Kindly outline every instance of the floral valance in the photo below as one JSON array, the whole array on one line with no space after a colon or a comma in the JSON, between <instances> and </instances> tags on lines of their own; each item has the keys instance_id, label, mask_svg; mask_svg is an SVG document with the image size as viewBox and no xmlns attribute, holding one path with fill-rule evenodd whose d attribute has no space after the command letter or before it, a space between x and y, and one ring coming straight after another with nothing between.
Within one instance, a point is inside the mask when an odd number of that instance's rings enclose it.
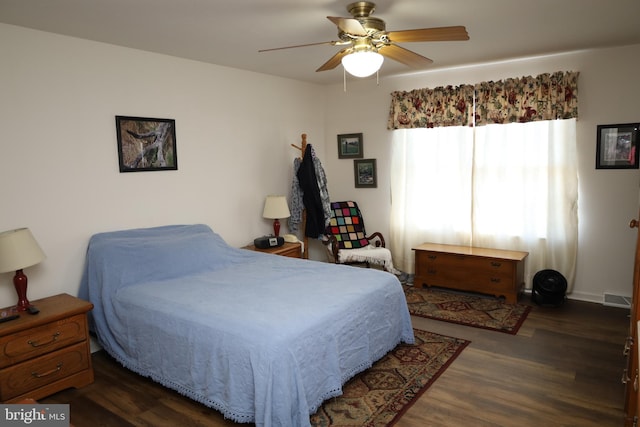
<instances>
[{"instance_id":1,"label":"floral valance","mask_svg":"<svg viewBox=\"0 0 640 427\"><path fill-rule=\"evenodd\" d=\"M473 121L473 104L474 88L470 84L456 87L449 86L432 89L418 89L408 92L392 92L392 98L391 109L388 124L388 129L416 128L450 126L470 126Z\"/></svg>"},{"instance_id":2,"label":"floral valance","mask_svg":"<svg viewBox=\"0 0 640 427\"><path fill-rule=\"evenodd\" d=\"M552 74L542 74L536 77L513 78L495 82L484 82L476 85L476 104L475 125L477 126L495 123L529 122L533 121L578 118L577 84L579 72L557 72Z\"/></svg>"},{"instance_id":3,"label":"floral valance","mask_svg":"<svg viewBox=\"0 0 640 427\"><path fill-rule=\"evenodd\" d=\"M477 126L495 123L528 122L533 121L578 118L577 84L579 72L556 72L552 74L542 74L536 77L527 77L507 79L503 81L478 83L474 86L468 85L439 87L434 89L418 89L408 92L393 92L388 125L388 129L393 129L456 126Z\"/></svg>"}]
</instances>

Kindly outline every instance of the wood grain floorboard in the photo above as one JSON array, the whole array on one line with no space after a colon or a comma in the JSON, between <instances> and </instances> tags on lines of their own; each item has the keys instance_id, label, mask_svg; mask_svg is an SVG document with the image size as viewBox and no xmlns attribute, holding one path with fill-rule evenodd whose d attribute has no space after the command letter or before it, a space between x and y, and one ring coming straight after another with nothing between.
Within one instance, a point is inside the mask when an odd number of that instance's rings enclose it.
<instances>
[{"instance_id":1,"label":"wood grain floorboard","mask_svg":"<svg viewBox=\"0 0 640 427\"><path fill-rule=\"evenodd\" d=\"M397 427L433 427L472 426L526 427L530 426L619 427L623 425L624 388L620 380L624 364L623 347L629 324L629 310L576 301L568 301L563 307L555 308L534 307L516 336L417 317L411 319L415 328L466 339L472 342L453 363L396 423ZM181 426L248 426L225 420L219 413L123 368L102 351L93 355L96 382L81 389L69 389L43 399L43 403L70 403L71 421L76 427ZM519 302L530 304L526 296Z\"/></svg>"}]
</instances>

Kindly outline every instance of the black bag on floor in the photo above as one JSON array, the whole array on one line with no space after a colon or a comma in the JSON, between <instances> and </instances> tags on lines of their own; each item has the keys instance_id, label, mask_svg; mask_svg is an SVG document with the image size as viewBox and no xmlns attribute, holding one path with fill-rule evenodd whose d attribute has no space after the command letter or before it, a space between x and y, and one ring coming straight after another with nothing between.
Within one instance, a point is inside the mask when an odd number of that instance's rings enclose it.
<instances>
[{"instance_id":1,"label":"black bag on floor","mask_svg":"<svg viewBox=\"0 0 640 427\"><path fill-rule=\"evenodd\" d=\"M567 282L564 276L555 270L547 269L537 272L534 276L533 281L532 298L533 302L540 305L557 307L565 303L566 298Z\"/></svg>"}]
</instances>

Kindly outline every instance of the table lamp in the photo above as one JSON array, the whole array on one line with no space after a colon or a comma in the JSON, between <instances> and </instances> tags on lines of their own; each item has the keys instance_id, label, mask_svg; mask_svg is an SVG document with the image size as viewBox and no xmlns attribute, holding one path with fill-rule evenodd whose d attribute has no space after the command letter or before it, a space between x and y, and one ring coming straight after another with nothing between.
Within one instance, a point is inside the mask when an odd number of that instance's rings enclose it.
<instances>
[{"instance_id":1,"label":"table lamp","mask_svg":"<svg viewBox=\"0 0 640 427\"><path fill-rule=\"evenodd\" d=\"M273 219L274 236L279 237L280 223L279 219L282 219L290 217L290 213L285 196L271 195L266 197L263 213L263 217L267 219Z\"/></svg>"},{"instance_id":2,"label":"table lamp","mask_svg":"<svg viewBox=\"0 0 640 427\"><path fill-rule=\"evenodd\" d=\"M17 311L26 311L30 305L27 296L27 276L23 273L23 269L34 265L44 260L46 256L36 241L28 228L21 228L13 230L7 231L0 233L0 273L15 271L15 275L13 279L14 285L18 296Z\"/></svg>"}]
</instances>

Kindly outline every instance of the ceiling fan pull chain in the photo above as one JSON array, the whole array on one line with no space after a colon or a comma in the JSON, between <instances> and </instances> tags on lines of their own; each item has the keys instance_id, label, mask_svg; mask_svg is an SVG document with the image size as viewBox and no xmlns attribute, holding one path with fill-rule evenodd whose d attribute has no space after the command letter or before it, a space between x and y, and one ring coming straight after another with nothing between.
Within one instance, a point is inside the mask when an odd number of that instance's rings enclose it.
<instances>
[{"instance_id":1,"label":"ceiling fan pull chain","mask_svg":"<svg viewBox=\"0 0 640 427\"><path fill-rule=\"evenodd\" d=\"M345 70L343 66L343 90L346 94L347 89L346 86L346 68Z\"/></svg>"}]
</instances>

